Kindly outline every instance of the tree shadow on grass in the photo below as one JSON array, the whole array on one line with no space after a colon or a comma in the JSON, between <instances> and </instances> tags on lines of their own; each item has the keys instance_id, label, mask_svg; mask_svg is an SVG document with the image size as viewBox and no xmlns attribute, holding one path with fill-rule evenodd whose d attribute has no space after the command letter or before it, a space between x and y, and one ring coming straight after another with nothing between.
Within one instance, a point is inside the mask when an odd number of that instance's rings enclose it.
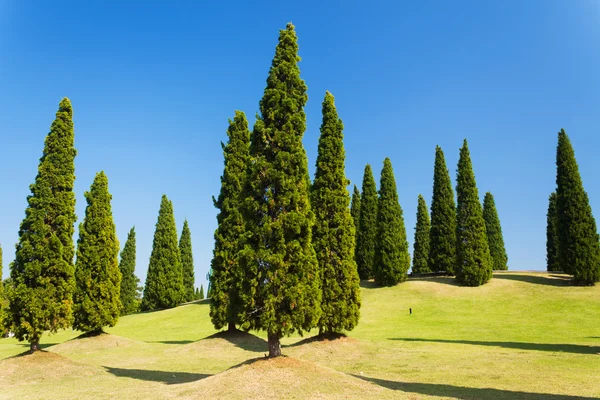
<instances>
[{"instance_id":1,"label":"tree shadow on grass","mask_svg":"<svg viewBox=\"0 0 600 400\"><path fill-rule=\"evenodd\" d=\"M197 341L198 340L166 340L164 341L146 341L146 343L156 343L172 345L181 345L193 343Z\"/></svg>"},{"instance_id":2,"label":"tree shadow on grass","mask_svg":"<svg viewBox=\"0 0 600 400\"><path fill-rule=\"evenodd\" d=\"M453 277L449 276L437 276L439 275L426 276L420 275L422 276L409 277L407 281L417 281L432 282L454 286L461 286L457 279Z\"/></svg>"},{"instance_id":3,"label":"tree shadow on grass","mask_svg":"<svg viewBox=\"0 0 600 400\"><path fill-rule=\"evenodd\" d=\"M257 352L263 352L268 351L268 343L264 339L243 331L237 330L233 331L223 331L209 336L201 340L216 339L218 338L223 339L240 348L246 351Z\"/></svg>"},{"instance_id":4,"label":"tree shadow on grass","mask_svg":"<svg viewBox=\"0 0 600 400\"><path fill-rule=\"evenodd\" d=\"M460 344L486 346L498 347L514 349L555 352L562 352L578 354L596 354L600 353L600 347L596 346L569 344L556 344L538 343L516 342L507 342L459 340L433 339L409 338L392 338L388 340L394 340L412 342L428 342L439 343Z\"/></svg>"},{"instance_id":5,"label":"tree shadow on grass","mask_svg":"<svg viewBox=\"0 0 600 400\"><path fill-rule=\"evenodd\" d=\"M523 282L542 285L551 286L571 286L572 282L570 278L566 276L554 275L525 275L517 274L502 273L498 274L494 274L493 279L510 280Z\"/></svg>"},{"instance_id":6,"label":"tree shadow on grass","mask_svg":"<svg viewBox=\"0 0 600 400\"><path fill-rule=\"evenodd\" d=\"M182 372L158 371L154 370L132 369L117 368L104 366L103 367L106 371L117 377L126 377L141 380L158 382L168 384L177 384L193 382L209 377L212 374L206 374Z\"/></svg>"},{"instance_id":7,"label":"tree shadow on grass","mask_svg":"<svg viewBox=\"0 0 600 400\"><path fill-rule=\"evenodd\" d=\"M331 334L323 334L303 339L297 342L290 344L286 345L282 345L283 348L296 347L306 345L311 343L324 342L334 341L340 339L347 338L347 335L340 333L333 333Z\"/></svg>"},{"instance_id":8,"label":"tree shadow on grass","mask_svg":"<svg viewBox=\"0 0 600 400\"><path fill-rule=\"evenodd\" d=\"M449 397L463 400L480 399L498 399L545 400L592 400L592 397L573 396L553 394L524 392L489 388L475 388L456 386L444 384L417 383L401 382L367 377L359 375L352 375L355 377L392 390L396 390L423 395L443 397Z\"/></svg>"},{"instance_id":9,"label":"tree shadow on grass","mask_svg":"<svg viewBox=\"0 0 600 400\"><path fill-rule=\"evenodd\" d=\"M373 289L381 287L372 280L361 280L360 283L360 287L363 288L369 289Z\"/></svg>"}]
</instances>

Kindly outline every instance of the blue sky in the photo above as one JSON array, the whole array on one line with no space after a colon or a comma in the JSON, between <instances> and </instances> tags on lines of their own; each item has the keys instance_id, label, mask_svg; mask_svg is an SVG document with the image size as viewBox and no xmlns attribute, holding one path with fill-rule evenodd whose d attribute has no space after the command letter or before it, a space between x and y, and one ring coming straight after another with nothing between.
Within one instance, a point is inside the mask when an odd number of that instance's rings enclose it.
<instances>
[{"instance_id":1,"label":"blue sky","mask_svg":"<svg viewBox=\"0 0 600 400\"><path fill-rule=\"evenodd\" d=\"M307 127L304 142L313 174L321 116L321 105L326 89L332 92L345 127L347 178L360 185L365 163L371 163L378 177L386 155L393 163L412 252L417 196L421 192L430 205L435 144L442 146L454 183L458 151L464 137L468 139L481 198L487 190L494 194L502 224L511 269L545 269L545 225L548 194L554 189L556 134L563 126L570 135L594 212L600 212L600 180L594 179L598 170L597 151L600 140L600 3L594 0L542 0L381 2L337 1L318 2L82 1L65 0L60 2L0 0L0 145L0 242L4 250L4 277L14 256L14 245L47 133L61 97L68 96L73 102L78 156L76 160L77 214L81 223L85 208L84 191L88 189L96 172L104 169L109 179L118 236L123 247L128 229L136 225L138 250L136 273L144 281L161 197L165 192L173 202L179 231L186 217L192 230L197 282L204 282L210 263L216 219L211 197L218 194L223 163L220 141L226 140L227 121L237 108L245 112L253 124L280 29L292 20L299 36L302 76L308 84Z\"/></svg>"}]
</instances>

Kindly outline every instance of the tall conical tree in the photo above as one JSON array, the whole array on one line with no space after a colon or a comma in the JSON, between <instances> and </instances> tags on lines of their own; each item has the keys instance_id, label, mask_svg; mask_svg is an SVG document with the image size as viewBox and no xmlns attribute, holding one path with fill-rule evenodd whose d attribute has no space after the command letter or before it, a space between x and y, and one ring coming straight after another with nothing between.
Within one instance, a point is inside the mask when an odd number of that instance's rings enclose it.
<instances>
[{"instance_id":1,"label":"tall conical tree","mask_svg":"<svg viewBox=\"0 0 600 400\"><path fill-rule=\"evenodd\" d=\"M290 22L285 29L280 31L279 40L271 66L252 137L251 149L252 161L246 186L244 212L247 224L244 250L240 254L240 265L245 273L242 292L245 328L267 331L270 357L281 355L280 337L296 332L301 333L314 327L319 319L321 294L316 255L311 241L314 218L309 201L310 182L306 154L302 144L306 123L304 109L307 99L306 84L300 77L297 37L293 26Z\"/></svg>"},{"instance_id":2,"label":"tall conical tree","mask_svg":"<svg viewBox=\"0 0 600 400\"><path fill-rule=\"evenodd\" d=\"M456 276L465 286L478 286L487 282L492 276L492 261L487 241L486 228L471 161L467 140L465 138L460 154L457 176L457 229L456 233L457 243L457 265Z\"/></svg>"},{"instance_id":3,"label":"tall conical tree","mask_svg":"<svg viewBox=\"0 0 600 400\"><path fill-rule=\"evenodd\" d=\"M136 255L136 240L135 227L132 227L129 233L120 257L119 269L122 275L120 291L120 296L122 308L121 315L127 315L139 311L141 294L140 279L135 275Z\"/></svg>"},{"instance_id":4,"label":"tall conical tree","mask_svg":"<svg viewBox=\"0 0 600 400\"><path fill-rule=\"evenodd\" d=\"M345 152L343 142L343 123L339 118L334 102L334 96L327 91L322 105L323 121L321 126L315 177L311 193L311 204L315 217L315 224L313 228L313 244L318 260L322 285L321 317L318 323L319 332L329 334L353 329L358 323L360 311L360 282L354 257L355 249L355 228L349 208L350 198L346 188L349 182L345 175Z\"/></svg>"},{"instance_id":5,"label":"tall conical tree","mask_svg":"<svg viewBox=\"0 0 600 400\"><path fill-rule=\"evenodd\" d=\"M43 154L40 160L35 183L30 186L31 194L27 199L28 203L25 217L21 224L15 259L11 266L11 287L8 291L9 305L7 323L18 339L30 341L32 351L39 350L39 341L43 332L47 330L55 333L58 329L69 328L72 324L72 297L75 286L73 261L74 255L73 232L76 219L75 210L74 179L74 160L77 152L74 147L73 111L69 99L65 98L60 102L55 119L46 138Z\"/></svg>"},{"instance_id":6,"label":"tall conical tree","mask_svg":"<svg viewBox=\"0 0 600 400\"><path fill-rule=\"evenodd\" d=\"M183 297L182 301L185 302L193 301L195 298L195 288L194 265L193 255L192 251L191 234L187 219L184 222L179 244L180 255L183 278Z\"/></svg>"},{"instance_id":7,"label":"tall conical tree","mask_svg":"<svg viewBox=\"0 0 600 400\"><path fill-rule=\"evenodd\" d=\"M375 254L373 268L374 279L379 285L390 286L405 281L407 277L407 272L410 267L410 258L406 233L402 210L399 202L393 170L390 159L386 157L381 174L377 220L377 240L375 246Z\"/></svg>"},{"instance_id":8,"label":"tall conical tree","mask_svg":"<svg viewBox=\"0 0 600 400\"><path fill-rule=\"evenodd\" d=\"M376 185L371 167L368 163L365 167L362 186L362 193L360 203L360 216L357 237L356 253L355 255L359 276L361 280L367 280L373 278L373 265L375 254L375 246L377 231L377 217L378 197Z\"/></svg>"},{"instance_id":9,"label":"tall conical tree","mask_svg":"<svg viewBox=\"0 0 600 400\"><path fill-rule=\"evenodd\" d=\"M356 185L354 184L350 210L353 221L355 227L356 235L357 237L358 233L360 216L360 202L361 198L360 192Z\"/></svg>"},{"instance_id":10,"label":"tall conical tree","mask_svg":"<svg viewBox=\"0 0 600 400\"><path fill-rule=\"evenodd\" d=\"M559 262L558 250L559 243L558 236L557 217L556 201L557 199L556 192L552 192L549 198L549 204L547 214L546 250L547 252L547 271L557 272L562 271Z\"/></svg>"},{"instance_id":11,"label":"tall conical tree","mask_svg":"<svg viewBox=\"0 0 600 400\"><path fill-rule=\"evenodd\" d=\"M112 197L109 192L107 175L102 171L96 175L89 192L85 193L87 204L84 221L79 227L79 235L75 268L76 288L74 295L74 329L85 332L100 333L105 326L114 326L118 319L121 307L120 296L121 275L118 264L119 245L113 220L111 204Z\"/></svg>"},{"instance_id":12,"label":"tall conical tree","mask_svg":"<svg viewBox=\"0 0 600 400\"><path fill-rule=\"evenodd\" d=\"M485 195L483 205L483 213L486 229L487 238L490 254L492 261L492 266L493 270L508 270L508 266L507 263L508 259L505 248L500 220L497 212L493 195L489 191Z\"/></svg>"},{"instance_id":13,"label":"tall conical tree","mask_svg":"<svg viewBox=\"0 0 600 400\"><path fill-rule=\"evenodd\" d=\"M430 221L427 206L425 200L421 194L418 195L418 205L416 221L413 253L412 272L415 273L427 273L431 272L428 265L430 232Z\"/></svg>"},{"instance_id":14,"label":"tall conical tree","mask_svg":"<svg viewBox=\"0 0 600 400\"><path fill-rule=\"evenodd\" d=\"M202 283L198 294L198 298L199 300L203 300L205 297L203 286Z\"/></svg>"},{"instance_id":15,"label":"tall conical tree","mask_svg":"<svg viewBox=\"0 0 600 400\"><path fill-rule=\"evenodd\" d=\"M233 121L229 120L229 126L227 131L228 141L227 145L222 145L224 156L224 170L221 179L221 189L218 199L213 199L214 205L219 211L217 216L218 226L214 234L215 242L211 264L211 270L208 277L211 301L210 306L210 316L215 329L220 329L226 325L230 331L235 330L235 325L240 323L238 315L242 310L239 297L240 286L243 275L239 267L238 258L238 253L241 248L240 242L245 229L242 211L242 200L241 196L244 184L247 178L247 170L249 158L250 134L246 117L242 111L236 111Z\"/></svg>"},{"instance_id":16,"label":"tall conical tree","mask_svg":"<svg viewBox=\"0 0 600 400\"><path fill-rule=\"evenodd\" d=\"M584 284L592 284L600 280L600 247L596 225L589 202L588 196L584 189L572 145L565 131L562 128L558 135L557 160L557 176L556 181L559 251L559 263L565 273L573 274L575 283Z\"/></svg>"},{"instance_id":17,"label":"tall conical tree","mask_svg":"<svg viewBox=\"0 0 600 400\"><path fill-rule=\"evenodd\" d=\"M183 280L177 232L172 202L168 200L167 196L163 194L154 236L153 245L141 306L142 310L155 310L175 307L182 301L183 285Z\"/></svg>"},{"instance_id":18,"label":"tall conical tree","mask_svg":"<svg viewBox=\"0 0 600 400\"><path fill-rule=\"evenodd\" d=\"M450 175L446 165L444 154L440 146L436 146L433 186L433 194L431 206L431 224L429 246L429 255L428 262L429 270L433 272L446 272L451 275L455 275L456 257L456 208Z\"/></svg>"}]
</instances>

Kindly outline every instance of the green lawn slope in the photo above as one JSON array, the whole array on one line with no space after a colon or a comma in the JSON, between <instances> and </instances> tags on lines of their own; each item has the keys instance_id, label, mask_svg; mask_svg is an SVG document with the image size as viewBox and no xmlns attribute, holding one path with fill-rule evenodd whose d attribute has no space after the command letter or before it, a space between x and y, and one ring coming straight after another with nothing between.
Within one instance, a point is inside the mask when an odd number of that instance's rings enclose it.
<instances>
[{"instance_id":1,"label":"green lawn slope","mask_svg":"<svg viewBox=\"0 0 600 400\"><path fill-rule=\"evenodd\" d=\"M363 303L360 324L348 337L314 340L310 336L285 338L282 342L285 358L264 360L267 349L264 335L243 333L231 335L216 332L210 324L207 301L184 305L173 309L124 317L104 335L76 339L78 333L69 331L44 336L42 342L45 352L32 355L19 355L29 347L12 339L0 339L0 398L39 399L102 398L224 398L232 399L265 398L410 398L507 399L590 399L600 397L600 287L572 287L567 277L559 274L507 272L494 273L494 279L482 287L460 287L449 277L414 278L395 287L379 288L367 283L362 288Z\"/></svg>"}]
</instances>

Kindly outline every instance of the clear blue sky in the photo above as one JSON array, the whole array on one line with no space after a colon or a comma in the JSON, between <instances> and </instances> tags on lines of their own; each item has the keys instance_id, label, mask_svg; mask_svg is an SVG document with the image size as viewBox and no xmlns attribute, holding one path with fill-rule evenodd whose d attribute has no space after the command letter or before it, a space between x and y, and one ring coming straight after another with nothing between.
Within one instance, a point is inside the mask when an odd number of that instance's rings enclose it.
<instances>
[{"instance_id":1,"label":"clear blue sky","mask_svg":"<svg viewBox=\"0 0 600 400\"><path fill-rule=\"evenodd\" d=\"M128 229L137 226L137 274L144 281L161 195L165 192L173 202L179 231L187 217L192 231L197 280L204 283L210 262L216 221L211 196L218 194L223 163L220 141L226 140L227 119L239 108L254 121L280 29L292 20L299 36L302 76L309 86L308 123L304 141L313 174L324 93L331 90L344 123L348 178L360 186L364 164L371 163L378 177L385 156L392 159L412 252L417 196L421 192L430 204L435 144L442 146L454 182L459 148L465 136L469 141L480 197L489 189L496 197L511 269L544 269L547 197L554 188L556 133L563 126L572 138L584 183L597 217L600 210L600 181L597 177L600 121L600 3L594 0L364 2L352 1L286 2L117 1L0 1L0 188L0 241L4 250L4 277L14 254L14 245L47 133L61 97L68 96L73 102L78 156L76 160L77 213L81 222L85 207L84 194L98 170L108 173L118 236L123 247Z\"/></svg>"}]
</instances>

